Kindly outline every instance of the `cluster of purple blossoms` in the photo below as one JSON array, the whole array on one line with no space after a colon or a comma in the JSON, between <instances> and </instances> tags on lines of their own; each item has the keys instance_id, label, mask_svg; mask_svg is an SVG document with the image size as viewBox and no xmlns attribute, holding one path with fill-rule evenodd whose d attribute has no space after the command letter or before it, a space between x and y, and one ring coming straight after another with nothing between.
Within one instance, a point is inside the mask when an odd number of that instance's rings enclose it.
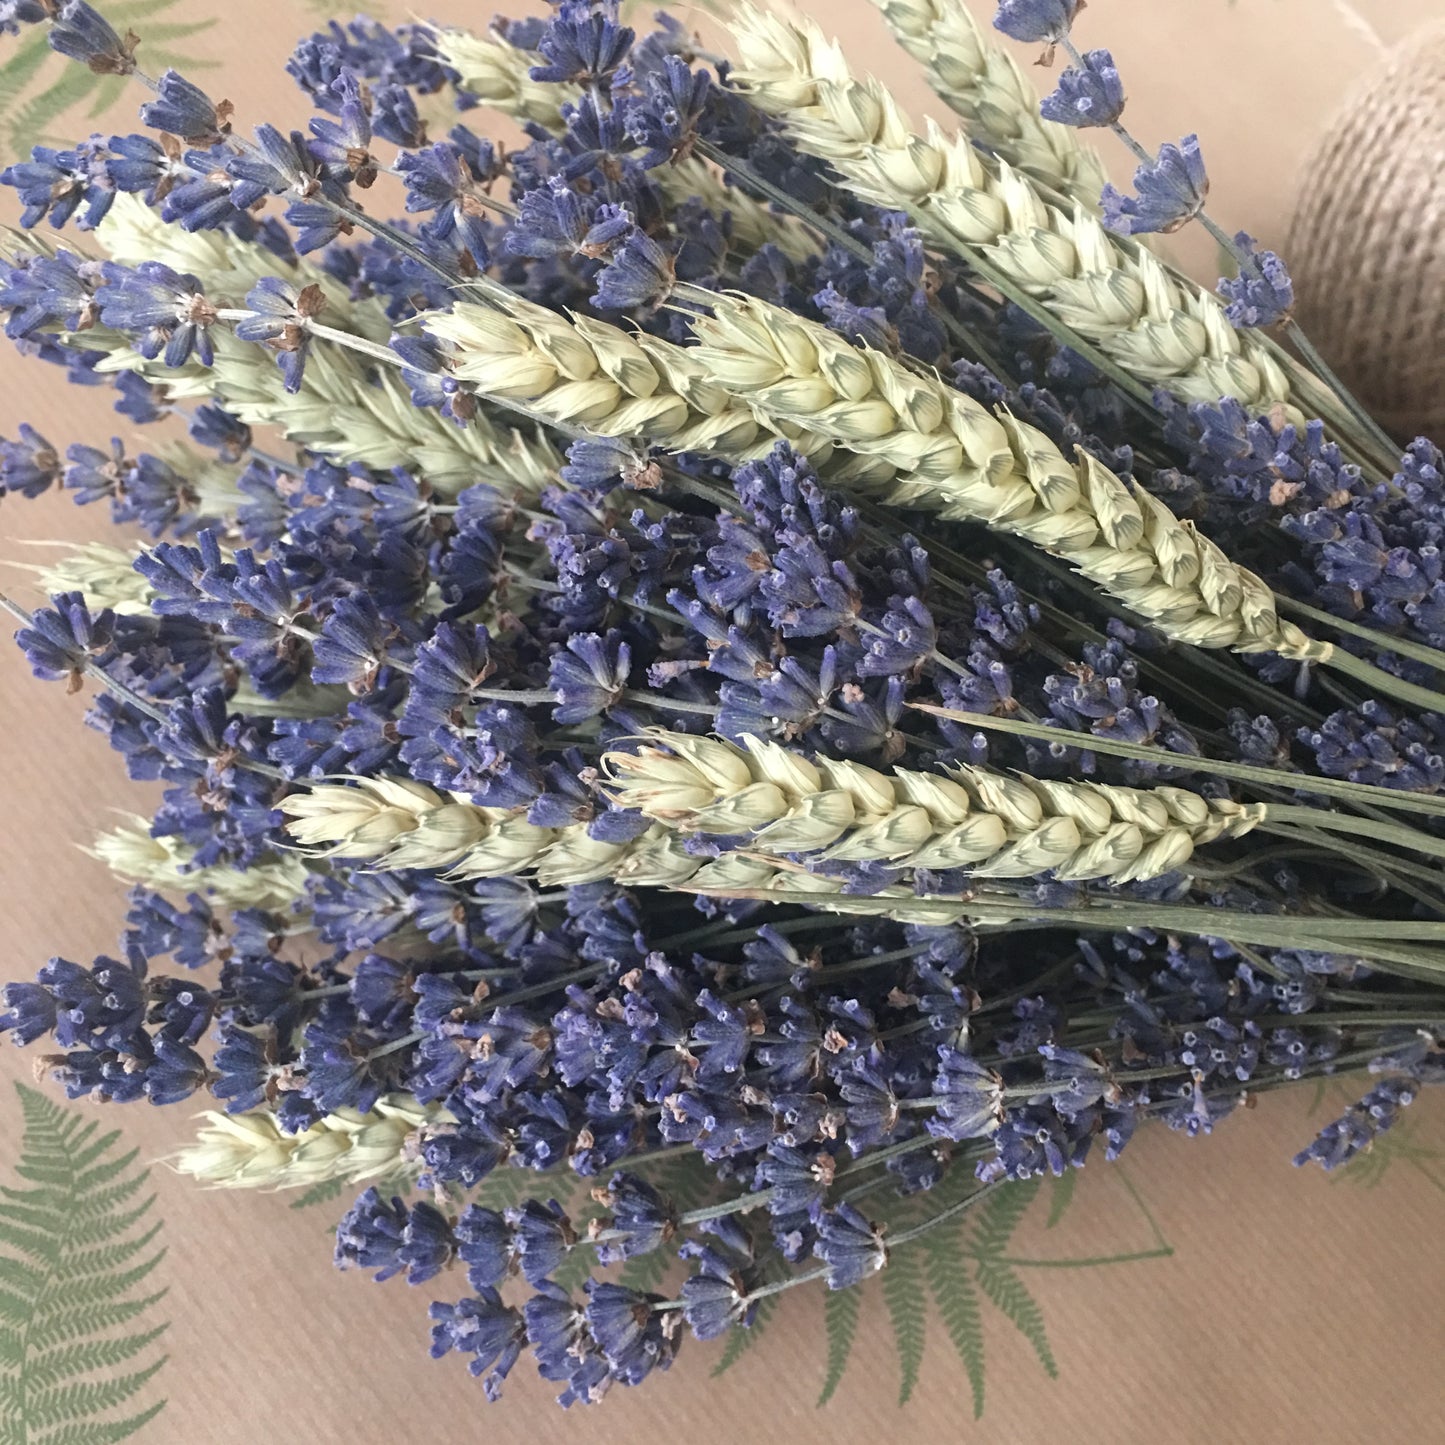
<instances>
[{"instance_id":1,"label":"cluster of purple blossoms","mask_svg":"<svg viewBox=\"0 0 1445 1445\"><path fill-rule=\"evenodd\" d=\"M139 426L183 415L200 459L77 443L62 452L28 426L0 445L0 496L67 490L148 534L134 565L142 605L62 592L18 634L37 676L100 688L90 716L137 778L166 785L149 831L186 890L137 886L117 958L49 962L33 982L5 984L0 1029L21 1045L54 1040L44 1066L72 1097L174 1103L208 1090L232 1113L264 1112L286 1136L402 1095L432 1111L403 1147L424 1202L368 1189L337 1230L337 1262L428 1285L464 1274L468 1293L433 1305L433 1354L462 1353L491 1396L527 1347L569 1404L668 1367L682 1340L748 1327L759 1299L806 1278L844 1289L887 1266L890 1240L866 1191L926 1199L945 1177L981 1191L1117 1157L1145 1121L1200 1136L1259 1090L1368 1063L1382 1079L1299 1159L1348 1163L1440 1072L1445 1006L1420 939L1441 920L1423 866L1295 826L1262 850L1240 840L1144 883L1085 883L815 850L781 860L861 906L904 898L897 918L628 887L595 875L556 889L527 875L349 867L343 856L295 855L279 803L337 777L447 795L514 829L570 829L601 856L654 826L609 796L599 763L654 729L776 743L795 757L949 778L962 766L1218 801L1238 788L1301 804L1339 780L1429 800L1445 783L1445 712L1396 707L1269 658L1238 660L1171 645L1044 554L975 526L881 510L797 446L662 454L644 436L532 435L535 419L462 380L445 349L410 325L422 313L500 295L688 345L691 313L722 289L758 296L1009 413L1159 497L1296 600L1361 629L1348 645L1420 687L1445 641L1440 453L1417 441L1389 481L1375 481L1323 428L1164 399L1141 421L1105 373L894 213L847 195L670 22L640 40L608 0L562 0L549 16L492 32L556 110L508 150L457 123L439 140L422 120L446 96L463 116L478 103L430 27L338 22L299 45L288 68L317 111L306 132L236 128L233 112L172 71L156 78L139 133L37 151L5 172L33 226L101 228L123 193L183 231L217 231L267 271L236 296L160 262L99 262L63 247L16 248L0 272L6 336L83 384L114 384L120 413ZM330 441L267 450L221 365L235 346L264 348L266 377L297 395L340 346L374 388L466 449L461 478L432 475L411 431L399 467ZM1145 162L1132 197L1105 195L1116 230L1170 230L1202 210L1207 183L1193 138ZM48 22L51 45L105 73L133 73L134 51L84 0L0 0L0 32ZM1066 69L1043 114L1071 126L1118 125L1124 89L1106 50ZM1289 309L1288 275L1243 236L1231 319L1264 325ZM1065 47L1081 4L1006 0L995 23L1014 39ZM1338 950L1234 942L1230 922L1326 924L1356 906ZM989 930L909 910L984 896L1012 912ZM404 183L406 219L382 221L363 202L383 170ZM490 1209L469 1196L502 1171L526 1171L514 1208ZM748 839L697 833L678 845L699 859L746 855ZM689 1206L652 1169L691 1162L709 1195ZM592 1209L553 1198L574 1175L595 1182ZM327 295L347 297L365 322L328 326ZM700 156L715 166L682 198L676 182ZM234 882L264 875L274 881L238 908ZM1387 842L1380 792L1358 807ZM1138 925L1154 907L1193 926ZM646 1285L607 1272L643 1262ZM213 399L182 410L207 376Z\"/></svg>"}]
</instances>

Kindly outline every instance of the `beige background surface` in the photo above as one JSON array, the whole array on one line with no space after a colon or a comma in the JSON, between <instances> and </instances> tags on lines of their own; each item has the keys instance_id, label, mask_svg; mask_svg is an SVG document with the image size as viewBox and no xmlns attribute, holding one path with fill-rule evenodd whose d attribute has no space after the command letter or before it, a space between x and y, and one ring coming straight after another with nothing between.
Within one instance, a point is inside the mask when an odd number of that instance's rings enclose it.
<instances>
[{"instance_id":1,"label":"beige background surface","mask_svg":"<svg viewBox=\"0 0 1445 1445\"><path fill-rule=\"evenodd\" d=\"M1058 1438L1111 1443L1445 1441L1440 1284L1445 1258L1441 1188L1408 1164L1397 1166L1376 1190L1292 1170L1287 1160L1313 1130L1308 1092L1271 1098L1200 1143L1153 1131L1130 1148L1130 1172L1176 1250L1173 1258L1102 1269L1031 1271L1060 1365L1051 1382L1004 1320L989 1320L988 1410L975 1425L959 1365L935 1329L919 1394L903 1412L895 1407L896 1371L880 1307L869 1304L848 1376L831 1406L814 1409L823 1363L817 1299L790 1298L763 1345L721 1381L709 1378L717 1348L687 1346L671 1373L590 1411L559 1412L523 1361L501 1405L489 1406L458 1360L426 1360L424 1310L432 1292L333 1271L326 1208L295 1214L282 1198L196 1193L161 1169L156 1176L168 1225L172 1364L160 1376L171 1405L138 1439L189 1445L271 1442L630 1442L649 1438L863 1442L905 1433L916 1440L1008 1445ZM1201 131L1220 219L1278 241L1289 210L1293 172L1331 106L1371 56L1325 0L1093 0L1080 30L1083 43L1111 45L1130 85L1132 126L1148 141ZM53 952L84 959L113 945L123 917L122 889L76 847L137 798L101 739L81 726L82 699L30 680L16 650L0 646L0 980L26 977ZM221 23L196 43L226 61L225 80L199 79L237 103L241 122L305 118L280 69L294 37L311 28L314 7L282 0L187 0L190 8ZM117 429L108 396L61 387L58 373L0 351L0 433L28 418L58 444L102 441ZM1021 1237L1020 1244L1061 1255L1143 1248L1148 1238L1102 1165L1087 1170L1066 1238ZM882 74L921 115L931 99L866 0L811 0L805 8L844 34L856 64ZM24 539L112 536L104 514L52 498L0 509L0 559L25 559ZM191 1131L187 1110L134 1107L113 1118L152 1159ZM1441 0L1359 0L1387 42L1445 11ZM484 23L490 1L437 0L432 14ZM0 1093L0 1178L19 1123L10 1092ZM1422 1103L1419 1139L1445 1145L1439 1101ZM1 1048L0 1076L29 1077L29 1057Z\"/></svg>"}]
</instances>

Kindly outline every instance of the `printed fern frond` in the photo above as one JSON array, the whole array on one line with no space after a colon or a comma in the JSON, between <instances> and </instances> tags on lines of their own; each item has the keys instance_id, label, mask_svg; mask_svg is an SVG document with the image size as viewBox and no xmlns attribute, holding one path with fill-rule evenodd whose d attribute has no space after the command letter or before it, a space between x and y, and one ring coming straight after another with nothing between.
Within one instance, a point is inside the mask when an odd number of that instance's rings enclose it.
<instances>
[{"instance_id":1,"label":"printed fern frond","mask_svg":"<svg viewBox=\"0 0 1445 1445\"><path fill-rule=\"evenodd\" d=\"M24 1404L26 1425L34 1432L44 1432L60 1426L82 1422L85 1417L110 1411L135 1395L155 1374L166 1361L163 1356L141 1369L127 1374L94 1381L71 1382L47 1388L27 1388Z\"/></svg>"},{"instance_id":2,"label":"printed fern frond","mask_svg":"<svg viewBox=\"0 0 1445 1445\"><path fill-rule=\"evenodd\" d=\"M32 1383L44 1388L77 1375L115 1367L138 1355L165 1332L169 1325L162 1324L145 1331L128 1336L85 1341L78 1344L58 1346L45 1351L31 1353L28 1370Z\"/></svg>"},{"instance_id":3,"label":"printed fern frond","mask_svg":"<svg viewBox=\"0 0 1445 1445\"><path fill-rule=\"evenodd\" d=\"M517 1206L527 1197L535 1195L546 1197L546 1184L541 1181L552 1176L529 1175L528 1171L511 1168L493 1169L482 1181L473 1196L477 1204L500 1212Z\"/></svg>"},{"instance_id":4,"label":"printed fern frond","mask_svg":"<svg viewBox=\"0 0 1445 1445\"><path fill-rule=\"evenodd\" d=\"M854 1287L838 1290L828 1290L824 1296L824 1315L827 1352L827 1366L825 1380L817 1404L822 1407L832 1397L841 1382L849 1360L857 1331L861 1308L861 1292Z\"/></svg>"},{"instance_id":5,"label":"printed fern frond","mask_svg":"<svg viewBox=\"0 0 1445 1445\"><path fill-rule=\"evenodd\" d=\"M52 53L43 33L34 33L0 66L0 114L8 111Z\"/></svg>"},{"instance_id":6,"label":"printed fern frond","mask_svg":"<svg viewBox=\"0 0 1445 1445\"><path fill-rule=\"evenodd\" d=\"M964 1252L962 1230L942 1229L927 1237L923 1246L928 1284L949 1338L967 1373L972 1393L975 1419L982 1417L985 1401L984 1335L978 1296L972 1278L972 1261Z\"/></svg>"},{"instance_id":7,"label":"printed fern frond","mask_svg":"<svg viewBox=\"0 0 1445 1445\"><path fill-rule=\"evenodd\" d=\"M972 1246L981 1256L1000 1255L1006 1251L1010 1240L1039 1191L1041 1180L1035 1178L1024 1181L1010 1182L994 1190L977 1210L972 1238Z\"/></svg>"},{"instance_id":8,"label":"printed fern frond","mask_svg":"<svg viewBox=\"0 0 1445 1445\"><path fill-rule=\"evenodd\" d=\"M569 1293L575 1293L591 1275L595 1267L595 1256L592 1250L585 1248L577 1248L570 1251L559 1267L553 1273L552 1278L554 1283Z\"/></svg>"},{"instance_id":9,"label":"printed fern frond","mask_svg":"<svg viewBox=\"0 0 1445 1445\"><path fill-rule=\"evenodd\" d=\"M881 1277L881 1290L892 1324L900 1371L899 1406L909 1401L920 1377L926 1342L926 1312L924 1271L921 1251L905 1247L893 1253Z\"/></svg>"},{"instance_id":10,"label":"printed fern frond","mask_svg":"<svg viewBox=\"0 0 1445 1445\"><path fill-rule=\"evenodd\" d=\"M6 151L25 154L30 146L49 137L49 126L73 107L88 105L87 119L96 121L120 101L127 86L125 78L98 74L53 52L47 42L47 27L38 27L0 64L0 129L4 133ZM153 71L169 66L186 71L213 67L217 62L175 48L175 43L185 41L213 27L215 19L170 22L148 27L138 23L173 9L181 0L132 0L128 3L103 6L107 19L122 33L133 26L140 31L142 60Z\"/></svg>"},{"instance_id":11,"label":"printed fern frond","mask_svg":"<svg viewBox=\"0 0 1445 1445\"><path fill-rule=\"evenodd\" d=\"M627 1261L619 1273L619 1282L628 1287L646 1292L656 1292L665 1280L673 1257L663 1250L658 1249L644 1254L638 1255Z\"/></svg>"},{"instance_id":12,"label":"printed fern frond","mask_svg":"<svg viewBox=\"0 0 1445 1445\"><path fill-rule=\"evenodd\" d=\"M1045 1229L1052 1230L1060 1223L1074 1198L1079 1173L1077 1169L1069 1168L1061 1175L1053 1179L1048 1212Z\"/></svg>"},{"instance_id":13,"label":"printed fern frond","mask_svg":"<svg viewBox=\"0 0 1445 1445\"><path fill-rule=\"evenodd\" d=\"M334 1178L321 1181L304 1190L301 1195L290 1203L289 1208L293 1210L305 1209L317 1204L334 1200L340 1197L349 1182L341 1178Z\"/></svg>"},{"instance_id":14,"label":"printed fern frond","mask_svg":"<svg viewBox=\"0 0 1445 1445\"><path fill-rule=\"evenodd\" d=\"M712 1373L715 1378L730 1369L761 1337L778 1305L780 1296L766 1296L757 1302L751 1324L746 1327L735 1327L729 1334L725 1348Z\"/></svg>"},{"instance_id":15,"label":"printed fern frond","mask_svg":"<svg viewBox=\"0 0 1445 1445\"><path fill-rule=\"evenodd\" d=\"M977 1265L977 1282L990 1300L1030 1342L1045 1370L1051 1378L1057 1378L1058 1368L1047 1337L1042 1311L1025 1285L1010 1266L996 1261L982 1260Z\"/></svg>"},{"instance_id":16,"label":"printed fern frond","mask_svg":"<svg viewBox=\"0 0 1445 1445\"><path fill-rule=\"evenodd\" d=\"M165 1291L136 1296L135 1287L152 1272L166 1251L154 1247L160 1225L141 1226L154 1200L130 1203L148 1175L134 1168L136 1152L115 1153L118 1134L97 1135L97 1128L30 1089L17 1085L24 1122L22 1154L15 1171L31 1188L0 1187L0 1437L9 1445L108 1445L134 1434L164 1406L163 1400L116 1419L116 1412L129 1408L166 1361L163 1354L142 1362L166 1327L163 1323L121 1333L158 1303Z\"/></svg>"},{"instance_id":17,"label":"printed fern frond","mask_svg":"<svg viewBox=\"0 0 1445 1445\"><path fill-rule=\"evenodd\" d=\"M39 1352L66 1341L81 1340L118 1327L142 1316L164 1297L166 1290L162 1290L124 1301L113 1301L100 1304L91 1303L54 1310L43 1327L34 1329L29 1333L28 1342L32 1351Z\"/></svg>"}]
</instances>

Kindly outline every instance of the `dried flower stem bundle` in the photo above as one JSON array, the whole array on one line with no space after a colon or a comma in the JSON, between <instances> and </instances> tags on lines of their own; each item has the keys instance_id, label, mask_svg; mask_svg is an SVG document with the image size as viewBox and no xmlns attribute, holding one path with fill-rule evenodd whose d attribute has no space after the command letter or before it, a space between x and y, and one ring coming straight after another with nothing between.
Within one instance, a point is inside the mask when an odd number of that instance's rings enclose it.
<instances>
[{"instance_id":1,"label":"dried flower stem bundle","mask_svg":"<svg viewBox=\"0 0 1445 1445\"><path fill-rule=\"evenodd\" d=\"M37 609L0 596L38 677L103 688L90 715L135 776L162 785L154 816L102 837L94 852L133 881L116 956L52 961L0 994L0 1033L55 1044L40 1066L74 1098L226 1101L179 1167L222 1187L414 1181L414 1203L366 1189L337 1229L337 1261L421 1283L464 1264L463 1296L434 1303L433 1353L463 1352L494 1394L526 1343L574 1402L667 1366L686 1327L701 1340L752 1324L760 1301L814 1279L845 1289L1010 1182L1117 1156L1141 1122L1204 1134L1255 1091L1365 1062L1385 1077L1299 1157L1332 1167L1360 1154L1442 1070L1440 839L1421 819L1445 811L1445 584L1437 558L1445 464L1428 443L1381 452L1376 428L1300 421L1262 328L1289 322L1288 269L1241 236L1226 311L1089 217L1100 174L1065 126L1118 126L1124 85L1110 55L1073 46L1073 0L1003 0L995 27L1071 60L1043 106L954 0L883 0L885 13L979 143L910 134L900 110L804 22L739 20L751 93L669 21L640 41L614 0L571 0L482 36L357 20L302 40L287 66L316 109L306 132L252 124L173 71L157 77L86 0L0 9L60 51L145 86L144 135L97 136L5 169L29 227L77 224L111 254L15 239L0 275L7 334L84 384L110 380L128 422L183 418L199 454L0 438L3 505L63 489L152 538L136 555L92 547L38 573L58 593ZM1139 156L1134 195L1099 195L1104 223L1129 235L1208 220L1195 138ZM494 145L466 114L439 139L438 100L525 122L515 147ZM586 1219L549 1195L560 1168L595 1179ZM405 220L374 213L383 171L405 187ZM649 1290L675 1254L689 1266L676 1298ZM1341 635L1336 652L1280 616Z\"/></svg>"}]
</instances>

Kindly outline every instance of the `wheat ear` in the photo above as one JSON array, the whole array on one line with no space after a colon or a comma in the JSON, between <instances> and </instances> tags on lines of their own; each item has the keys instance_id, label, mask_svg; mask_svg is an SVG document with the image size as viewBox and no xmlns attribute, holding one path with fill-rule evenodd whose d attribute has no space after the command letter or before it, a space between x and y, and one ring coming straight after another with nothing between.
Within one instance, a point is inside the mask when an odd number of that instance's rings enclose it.
<instances>
[{"instance_id":1,"label":"wheat ear","mask_svg":"<svg viewBox=\"0 0 1445 1445\"><path fill-rule=\"evenodd\" d=\"M201 1116L207 1121L194 1142L168 1159L174 1169L212 1188L283 1189L312 1186L332 1180L354 1182L383 1175L390 1179L415 1178L422 1166L416 1144L426 1131L443 1130L456 1119L439 1105L423 1105L407 1093L383 1096L369 1113L346 1109L328 1114L302 1133L288 1135L279 1128L273 1112L263 1109L233 1115L208 1110Z\"/></svg>"},{"instance_id":2,"label":"wheat ear","mask_svg":"<svg viewBox=\"0 0 1445 1445\"><path fill-rule=\"evenodd\" d=\"M849 761L807 758L776 743L749 738L745 745L658 730L638 752L610 752L604 758L608 789L618 804L640 810L654 826L633 844L600 844L588 839L585 824L550 830L402 779L364 779L347 786L319 786L281 801L289 832L302 844L386 868L449 868L463 878L532 871L552 886L606 879L673 886L713 886L736 869L726 856L717 866L679 845L687 833L744 839L747 876L795 875L797 869L774 860L781 855L807 855L813 862L877 861L902 869L967 869L977 877L1031 877L1048 873L1071 880L1106 879L1117 883L1152 877L1184 865L1197 845L1245 834L1265 818L1264 806L1210 801L1175 787L1145 790L1039 780L959 766L939 775L898 769L888 775ZM824 876L815 885L827 892L843 885Z\"/></svg>"},{"instance_id":3,"label":"wheat ear","mask_svg":"<svg viewBox=\"0 0 1445 1445\"><path fill-rule=\"evenodd\" d=\"M996 418L977 403L931 376L916 374L881 353L854 348L831 331L753 298L719 298L713 317L697 319L698 357L718 380L779 420L805 421L840 437L847 448L891 463L902 475L881 489L885 500L985 523L1057 554L1172 639L1197 645L1274 652L1299 660L1328 661L1335 652L1278 615L1270 588L1135 484L1127 483L1086 452L1071 464L1043 432L1006 414Z\"/></svg>"},{"instance_id":4,"label":"wheat ear","mask_svg":"<svg viewBox=\"0 0 1445 1445\"><path fill-rule=\"evenodd\" d=\"M383 471L399 465L420 472L439 493L449 494L482 480L505 492L533 494L554 479L560 461L547 441L494 425L482 415L461 429L432 409L416 407L395 368L370 368L364 357L333 345L313 341L298 393L286 393L282 375L266 349L217 331L217 365L212 371L193 363L177 370L145 361L128 348L101 368L120 364L185 394L208 394L219 389L229 407L251 426L271 426L306 448ZM96 234L111 256L125 265L152 258L201 278L209 295L240 301L254 285L284 268L265 248L221 232L187 233L132 197L121 196ZM352 300L344 287L304 259L283 273L297 288L319 284L327 301L322 317L327 325L384 346L394 329L381 304L373 299Z\"/></svg>"},{"instance_id":5,"label":"wheat ear","mask_svg":"<svg viewBox=\"0 0 1445 1445\"><path fill-rule=\"evenodd\" d=\"M820 861L881 861L904 869L967 869L975 877L1031 877L1047 873L1062 879L1126 881L1154 877L1182 866L1196 846L1250 832L1265 816L1264 806L1210 801L1185 790L1162 786L1151 790L1043 780L957 764L933 774L898 768L887 774L848 760L809 759L772 741L747 738L743 745L655 729L641 749L604 754L608 790L617 803L683 832L747 838L746 850L769 855L808 855Z\"/></svg>"},{"instance_id":6,"label":"wheat ear","mask_svg":"<svg viewBox=\"0 0 1445 1445\"><path fill-rule=\"evenodd\" d=\"M194 848L168 836L152 836L148 820L133 815L128 824L99 834L91 847L82 851L106 864L120 878L154 890L207 895L229 908L287 909L305 898L310 871L299 857L283 856L248 865L245 870L219 866L196 866Z\"/></svg>"},{"instance_id":7,"label":"wheat ear","mask_svg":"<svg viewBox=\"0 0 1445 1445\"><path fill-rule=\"evenodd\" d=\"M798 148L831 164L851 191L872 203L906 211L936 244L963 248L1099 349L1124 372L1149 388L1161 385L1188 400L1211 402L1230 395L1257 412L1282 407L1281 415L1297 421L1286 376L1259 341L1232 328L1217 297L1173 278L1148 251L1114 237L1080 206L1071 215L1048 203L1029 179L1003 161L989 162L963 137L945 137L935 125L917 136L887 90L876 81L853 79L840 48L809 20L785 19L742 5L730 23L743 62L732 78L760 109L780 120Z\"/></svg>"},{"instance_id":8,"label":"wheat ear","mask_svg":"<svg viewBox=\"0 0 1445 1445\"><path fill-rule=\"evenodd\" d=\"M644 441L674 451L714 451L736 460L765 454L782 434L797 442L817 460L826 460L832 447L804 424L772 419L713 380L694 350L582 316L564 317L519 297L499 299L495 308L460 302L449 312L427 314L420 319L425 332L453 347L455 376L473 384L482 396L522 404L531 414L564 429Z\"/></svg>"},{"instance_id":9,"label":"wheat ear","mask_svg":"<svg viewBox=\"0 0 1445 1445\"><path fill-rule=\"evenodd\" d=\"M1042 119L1039 96L1011 55L990 40L962 0L874 0L903 49L924 66L931 89L964 120L971 138L1041 183L1092 208L1097 204L1107 175L1097 152L1080 142L1077 130Z\"/></svg>"},{"instance_id":10,"label":"wheat ear","mask_svg":"<svg viewBox=\"0 0 1445 1445\"><path fill-rule=\"evenodd\" d=\"M581 87L531 81L529 71L542 57L514 46L494 32L483 37L464 30L440 28L435 41L441 62L457 72L462 86L501 113L522 122L539 125L555 135L566 131L561 103L581 96ZM816 254L817 244L789 218L777 215L747 193L725 184L720 175L698 158L689 155L649 172L673 208L695 197L716 216L730 215L732 243L746 253L770 243L795 260Z\"/></svg>"},{"instance_id":11,"label":"wheat ear","mask_svg":"<svg viewBox=\"0 0 1445 1445\"><path fill-rule=\"evenodd\" d=\"M8 562L33 574L35 586L48 596L73 591L81 591L92 611L108 608L122 615L148 615L154 593L146 579L134 569L134 563L140 552L139 548L124 549L96 541L81 545L47 564Z\"/></svg>"}]
</instances>

